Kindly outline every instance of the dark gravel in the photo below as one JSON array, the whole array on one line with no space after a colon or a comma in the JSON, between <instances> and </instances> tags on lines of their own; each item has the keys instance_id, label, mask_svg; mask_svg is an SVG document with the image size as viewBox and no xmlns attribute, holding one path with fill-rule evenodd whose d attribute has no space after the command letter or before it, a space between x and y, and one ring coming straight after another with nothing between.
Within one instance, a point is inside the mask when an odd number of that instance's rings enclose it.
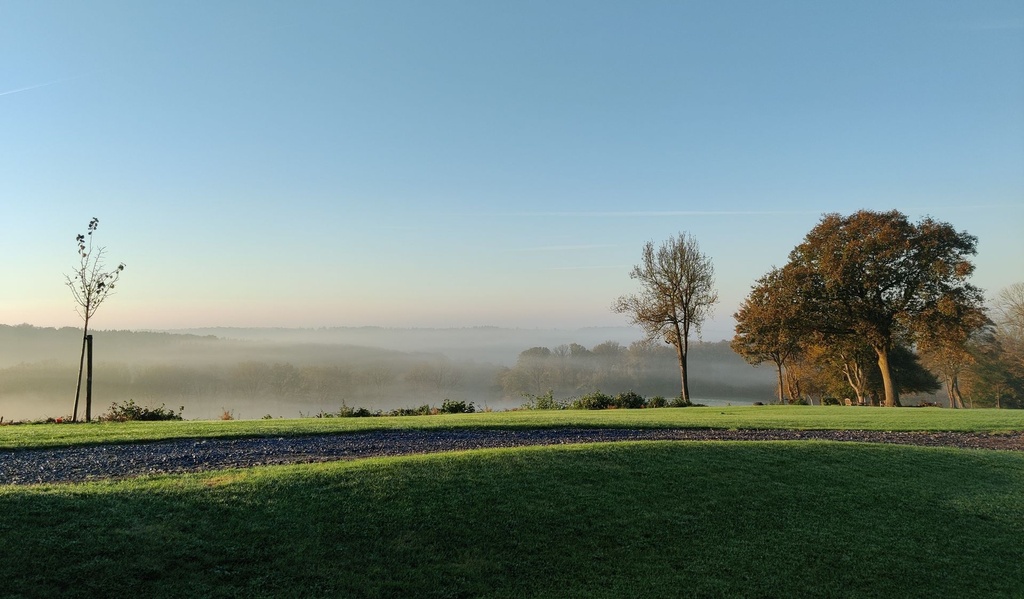
<instances>
[{"instance_id":1,"label":"dark gravel","mask_svg":"<svg viewBox=\"0 0 1024 599\"><path fill-rule=\"evenodd\" d=\"M814 431L770 430L633 429L542 429L538 430L462 430L432 431L404 430L293 437L233 439L193 439L52 449L0 450L0 484L27 484L83 481L169 473L193 472L264 465L321 462L337 460L483 448L640 440L717 440L740 441L789 440L821 440L1024 451L1024 433L997 434L942 432Z\"/></svg>"}]
</instances>

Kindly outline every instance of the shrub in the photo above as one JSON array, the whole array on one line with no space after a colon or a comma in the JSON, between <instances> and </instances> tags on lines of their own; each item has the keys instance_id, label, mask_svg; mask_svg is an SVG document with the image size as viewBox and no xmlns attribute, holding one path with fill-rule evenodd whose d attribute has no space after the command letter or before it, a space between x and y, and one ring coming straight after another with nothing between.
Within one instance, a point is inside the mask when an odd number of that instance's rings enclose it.
<instances>
[{"instance_id":1,"label":"shrub","mask_svg":"<svg viewBox=\"0 0 1024 599\"><path fill-rule=\"evenodd\" d=\"M468 403L464 401L457 401L449 399L445 399L440 409L441 413L451 414L468 413L473 413L476 411L473 402Z\"/></svg>"},{"instance_id":2,"label":"shrub","mask_svg":"<svg viewBox=\"0 0 1024 599\"><path fill-rule=\"evenodd\" d=\"M837 398L831 397L822 397L822 405L828 406L837 405L835 406L842 405L841 400Z\"/></svg>"},{"instance_id":3,"label":"shrub","mask_svg":"<svg viewBox=\"0 0 1024 599\"><path fill-rule=\"evenodd\" d=\"M363 407L353 408L346 408L344 410L340 409L338 413L339 417L372 417L381 415L380 411L372 412L368 409Z\"/></svg>"},{"instance_id":4,"label":"shrub","mask_svg":"<svg viewBox=\"0 0 1024 599\"><path fill-rule=\"evenodd\" d=\"M557 400L553 397L553 392L549 390L546 395L540 395L522 394L529 400L521 406L521 409L528 410L558 410L565 409L566 405L564 402Z\"/></svg>"},{"instance_id":5,"label":"shrub","mask_svg":"<svg viewBox=\"0 0 1024 599\"><path fill-rule=\"evenodd\" d=\"M668 401L664 397L660 396L655 396L649 399L647 403L647 407L652 408L662 408L668 406Z\"/></svg>"},{"instance_id":6,"label":"shrub","mask_svg":"<svg viewBox=\"0 0 1024 599\"><path fill-rule=\"evenodd\" d=\"M388 416L410 416L429 415L433 413L432 409L429 405L425 404L417 408L400 408L387 413Z\"/></svg>"},{"instance_id":7,"label":"shrub","mask_svg":"<svg viewBox=\"0 0 1024 599\"><path fill-rule=\"evenodd\" d=\"M163 403L159 408L150 408L137 405L132 398L120 404L112 403L107 413L100 416L98 420L112 422L141 421L178 421L183 420L181 414L184 408L182 405L177 413L172 409L167 409Z\"/></svg>"},{"instance_id":8,"label":"shrub","mask_svg":"<svg viewBox=\"0 0 1024 599\"><path fill-rule=\"evenodd\" d=\"M670 407L690 407L694 404L688 399L684 399L681 394L680 396L674 397L669 404Z\"/></svg>"},{"instance_id":9,"label":"shrub","mask_svg":"<svg viewBox=\"0 0 1024 599\"><path fill-rule=\"evenodd\" d=\"M333 416L344 418L347 417L368 417L379 416L381 415L379 411L375 413L364 407L350 407L343 402L341 407L339 409Z\"/></svg>"},{"instance_id":10,"label":"shrub","mask_svg":"<svg viewBox=\"0 0 1024 599\"><path fill-rule=\"evenodd\" d=\"M613 404L613 399L609 396L598 391L576 398L570 405L570 409L600 410L610 408Z\"/></svg>"},{"instance_id":11,"label":"shrub","mask_svg":"<svg viewBox=\"0 0 1024 599\"><path fill-rule=\"evenodd\" d=\"M684 399L681 394L678 397L674 397L670 403L669 402L669 407L706 407L702 404L694 403L688 399Z\"/></svg>"},{"instance_id":12,"label":"shrub","mask_svg":"<svg viewBox=\"0 0 1024 599\"><path fill-rule=\"evenodd\" d=\"M313 416L315 418L339 418L362 417L377 417L382 415L381 411L374 412L362 407L349 407L344 402L337 412L327 412L322 410Z\"/></svg>"},{"instance_id":13,"label":"shrub","mask_svg":"<svg viewBox=\"0 0 1024 599\"><path fill-rule=\"evenodd\" d=\"M637 409L644 408L647 404L647 399L631 390L623 393L619 393L613 400L612 403L616 408L623 409Z\"/></svg>"}]
</instances>

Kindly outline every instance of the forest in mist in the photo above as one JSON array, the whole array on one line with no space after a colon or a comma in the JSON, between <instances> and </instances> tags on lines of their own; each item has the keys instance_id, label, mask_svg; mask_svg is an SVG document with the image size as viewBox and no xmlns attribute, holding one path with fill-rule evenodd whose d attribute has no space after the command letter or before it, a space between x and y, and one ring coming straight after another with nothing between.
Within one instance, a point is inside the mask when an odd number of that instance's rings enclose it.
<instances>
[{"instance_id":1,"label":"forest in mist","mask_svg":"<svg viewBox=\"0 0 1024 599\"><path fill-rule=\"evenodd\" d=\"M679 375L672 347L638 340L639 332L626 328L594 328L569 330L478 327L458 329L402 329L363 327L318 329L205 329L165 332L94 331L94 415L103 413L112 403L133 400L140 405L182 408L185 419L217 418L226 410L236 418L291 417L336 411L343 405L379 410L441 404L445 399L473 402L478 409L510 409L524 404L526 394L538 395L552 390L561 399L598 391L615 394L629 389L646 396L676 396L679 392ZM0 415L6 421L65 416L72 412L82 329L0 325ZM727 341L691 345L690 378L695 401L710 403L772 401L774 379L771 369L751 367L730 349Z\"/></svg>"}]
</instances>

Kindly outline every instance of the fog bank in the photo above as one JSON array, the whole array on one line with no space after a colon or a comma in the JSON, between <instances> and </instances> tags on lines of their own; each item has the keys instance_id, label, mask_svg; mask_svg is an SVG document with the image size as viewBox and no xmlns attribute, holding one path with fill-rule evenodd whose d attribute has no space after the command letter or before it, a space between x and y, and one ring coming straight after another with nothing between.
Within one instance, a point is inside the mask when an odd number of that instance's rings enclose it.
<instances>
[{"instance_id":1,"label":"fog bank","mask_svg":"<svg viewBox=\"0 0 1024 599\"><path fill-rule=\"evenodd\" d=\"M297 417L337 411L341 406L365 407L373 411L439 405L446 399L471 402L479 409L505 410L523 405L526 394L540 395L550 390L563 399L599 390L611 394L632 390L647 396L673 397L679 393L679 378L674 353L668 346L640 342L638 332L630 329L535 330L490 328L446 329L392 329L367 327L338 329L203 329L171 332L95 331L94 416L104 413L112 403L130 400L152 407L182 408L185 419L212 419L227 413L236 418ZM0 415L7 421L69 416L73 406L82 330L0 325ZM722 343L693 345L691 352L691 388L697 402L771 401L773 382L771 370L751 368Z\"/></svg>"}]
</instances>

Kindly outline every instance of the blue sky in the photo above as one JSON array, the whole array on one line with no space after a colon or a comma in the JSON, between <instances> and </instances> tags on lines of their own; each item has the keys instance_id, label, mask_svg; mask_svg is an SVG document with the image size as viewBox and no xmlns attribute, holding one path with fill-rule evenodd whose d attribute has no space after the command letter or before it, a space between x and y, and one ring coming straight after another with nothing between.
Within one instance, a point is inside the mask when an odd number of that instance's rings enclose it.
<instances>
[{"instance_id":1,"label":"blue sky","mask_svg":"<svg viewBox=\"0 0 1024 599\"><path fill-rule=\"evenodd\" d=\"M608 308L616 296L637 290L628 273L646 242L689 231L715 263L721 302L705 337L731 337L731 316L756 278L778 264L826 212L899 209L915 220L930 214L980 238L975 282L990 293L1024 278L1024 9L1018 1L948 1L442 2L60 2L0 1L0 250L3 256L0 322L60 326L79 322L62 276L75 266L74 238L94 215L111 263L127 263L121 286L94 320L98 328L170 328L204 326L461 326L572 327L626 324Z\"/></svg>"}]
</instances>

